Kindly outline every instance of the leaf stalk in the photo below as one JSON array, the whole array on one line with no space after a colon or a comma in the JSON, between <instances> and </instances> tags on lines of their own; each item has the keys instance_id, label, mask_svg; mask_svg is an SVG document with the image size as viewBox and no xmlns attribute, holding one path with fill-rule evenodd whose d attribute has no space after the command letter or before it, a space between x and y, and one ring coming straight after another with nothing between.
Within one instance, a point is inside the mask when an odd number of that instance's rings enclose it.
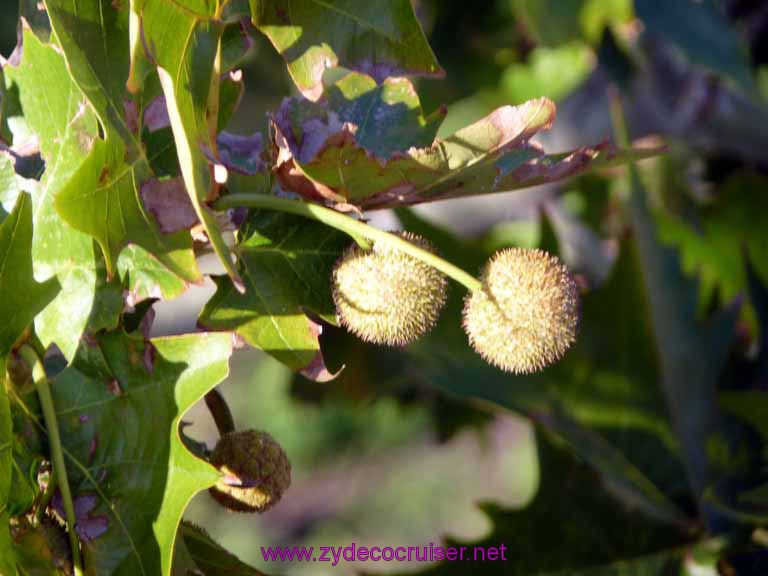
<instances>
[{"instance_id":1,"label":"leaf stalk","mask_svg":"<svg viewBox=\"0 0 768 576\"><path fill-rule=\"evenodd\" d=\"M26 363L31 367L33 380L40 402L46 427L54 474L60 490L65 514L75 576L83 576L83 571L78 539L75 530L76 518L72 495L70 490L59 429L49 381L42 362L36 351L30 345L24 345L19 350L19 354Z\"/></svg>"},{"instance_id":2,"label":"leaf stalk","mask_svg":"<svg viewBox=\"0 0 768 576\"><path fill-rule=\"evenodd\" d=\"M417 246L395 235L379 229L334 210L316 204L263 194L230 194L222 197L212 206L216 209L223 210L241 207L279 211L300 216L320 222L356 238L361 237L374 242L387 242L403 252L438 270L473 292L482 288L479 280L462 269L432 253Z\"/></svg>"},{"instance_id":3,"label":"leaf stalk","mask_svg":"<svg viewBox=\"0 0 768 576\"><path fill-rule=\"evenodd\" d=\"M230 409L223 395L215 388L206 394L204 398L206 405L212 416L219 433L222 437L227 434L235 431L234 419Z\"/></svg>"}]
</instances>

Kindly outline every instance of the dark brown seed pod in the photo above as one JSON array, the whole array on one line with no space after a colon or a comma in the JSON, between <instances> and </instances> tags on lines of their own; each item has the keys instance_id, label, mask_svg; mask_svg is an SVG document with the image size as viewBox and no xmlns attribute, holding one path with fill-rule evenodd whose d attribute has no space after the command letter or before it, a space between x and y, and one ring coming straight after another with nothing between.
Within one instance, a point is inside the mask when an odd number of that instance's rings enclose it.
<instances>
[{"instance_id":1,"label":"dark brown seed pod","mask_svg":"<svg viewBox=\"0 0 768 576\"><path fill-rule=\"evenodd\" d=\"M262 431L248 430L226 434L220 439L211 455L210 462L224 475L210 491L211 495L223 506L231 510L241 512L264 512L276 504L291 484L291 466L287 456L281 447L270 434Z\"/></svg>"}]
</instances>

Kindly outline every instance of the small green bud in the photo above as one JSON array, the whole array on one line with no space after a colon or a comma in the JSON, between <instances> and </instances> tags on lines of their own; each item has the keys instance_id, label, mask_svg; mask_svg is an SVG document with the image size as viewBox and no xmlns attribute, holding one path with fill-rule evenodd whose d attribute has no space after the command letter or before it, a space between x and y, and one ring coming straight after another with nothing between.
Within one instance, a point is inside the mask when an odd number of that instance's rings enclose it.
<instances>
[{"instance_id":1,"label":"small green bud","mask_svg":"<svg viewBox=\"0 0 768 576\"><path fill-rule=\"evenodd\" d=\"M264 512L276 504L291 483L291 466L286 454L278 443L268 433L261 431L247 430L225 434L218 442L211 456L210 462L223 473L223 477L210 490L211 495L222 505L231 510L241 512Z\"/></svg>"},{"instance_id":2,"label":"small green bud","mask_svg":"<svg viewBox=\"0 0 768 576\"><path fill-rule=\"evenodd\" d=\"M410 255L406 254L390 243L379 241L368 251L355 244L346 251L335 267L333 275L333 297L341 324L363 340L377 344L400 346L410 343L428 331L435 325L446 300L447 282L445 276L433 267ZM434 251L432 246L422 237L406 232L396 234L425 250Z\"/></svg>"},{"instance_id":3,"label":"small green bud","mask_svg":"<svg viewBox=\"0 0 768 576\"><path fill-rule=\"evenodd\" d=\"M579 300L578 287L568 270L557 258L539 250L512 248L497 253L487 265L482 274L482 288L469 294L465 302L464 315L464 327L472 346L487 362L509 372L518 373L535 372L560 359L576 340L579 317Z\"/></svg>"}]
</instances>

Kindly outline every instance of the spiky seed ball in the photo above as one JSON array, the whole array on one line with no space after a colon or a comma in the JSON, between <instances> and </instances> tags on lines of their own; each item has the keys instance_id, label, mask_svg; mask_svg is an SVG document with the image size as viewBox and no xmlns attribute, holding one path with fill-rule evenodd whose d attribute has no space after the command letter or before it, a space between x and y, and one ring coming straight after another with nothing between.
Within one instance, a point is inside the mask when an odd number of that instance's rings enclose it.
<instances>
[{"instance_id":1,"label":"spiky seed ball","mask_svg":"<svg viewBox=\"0 0 768 576\"><path fill-rule=\"evenodd\" d=\"M464 315L464 327L472 346L487 362L509 372L518 373L532 373L560 359L575 341L578 327L579 307L578 287L566 267L555 257L541 250L513 248L498 252L486 266L481 277L483 287L469 294L465 302Z\"/></svg>"},{"instance_id":2,"label":"spiky seed ball","mask_svg":"<svg viewBox=\"0 0 768 576\"><path fill-rule=\"evenodd\" d=\"M420 260L404 253L391 243L378 241L368 251L355 244L347 249L336 265L333 274L333 298L341 323L359 338L372 343L396 346L406 345L421 336L434 326L446 301L447 281L443 274ZM431 244L421 237L407 232L400 232L398 236L430 252L434 252Z\"/></svg>"},{"instance_id":3,"label":"spiky seed ball","mask_svg":"<svg viewBox=\"0 0 768 576\"><path fill-rule=\"evenodd\" d=\"M264 512L278 502L291 481L291 466L286 454L272 436L262 431L246 430L226 434L218 442L210 458L211 463L225 475L210 490L211 495L222 505L231 510L241 512Z\"/></svg>"}]
</instances>

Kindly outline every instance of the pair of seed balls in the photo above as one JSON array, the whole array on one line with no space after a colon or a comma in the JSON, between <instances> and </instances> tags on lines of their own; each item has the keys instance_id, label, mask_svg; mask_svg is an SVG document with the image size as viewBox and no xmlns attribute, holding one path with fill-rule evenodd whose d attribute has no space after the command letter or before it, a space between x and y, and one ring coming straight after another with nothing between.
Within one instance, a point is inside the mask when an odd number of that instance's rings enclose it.
<instances>
[{"instance_id":1,"label":"pair of seed balls","mask_svg":"<svg viewBox=\"0 0 768 576\"><path fill-rule=\"evenodd\" d=\"M471 292L465 300L463 324L472 347L489 363L511 373L531 373L559 360L575 341L578 325L578 288L572 276L558 259L540 250L512 248L497 253L486 266L481 276L482 288ZM341 323L354 334L368 342L387 345L405 345L418 338L434 326L446 301L447 281L443 274L420 260L401 251L392 243L376 242L370 251L353 244L338 261L333 274L333 297ZM421 248L433 252L432 246L422 237L405 232L397 235Z\"/></svg>"}]
</instances>

